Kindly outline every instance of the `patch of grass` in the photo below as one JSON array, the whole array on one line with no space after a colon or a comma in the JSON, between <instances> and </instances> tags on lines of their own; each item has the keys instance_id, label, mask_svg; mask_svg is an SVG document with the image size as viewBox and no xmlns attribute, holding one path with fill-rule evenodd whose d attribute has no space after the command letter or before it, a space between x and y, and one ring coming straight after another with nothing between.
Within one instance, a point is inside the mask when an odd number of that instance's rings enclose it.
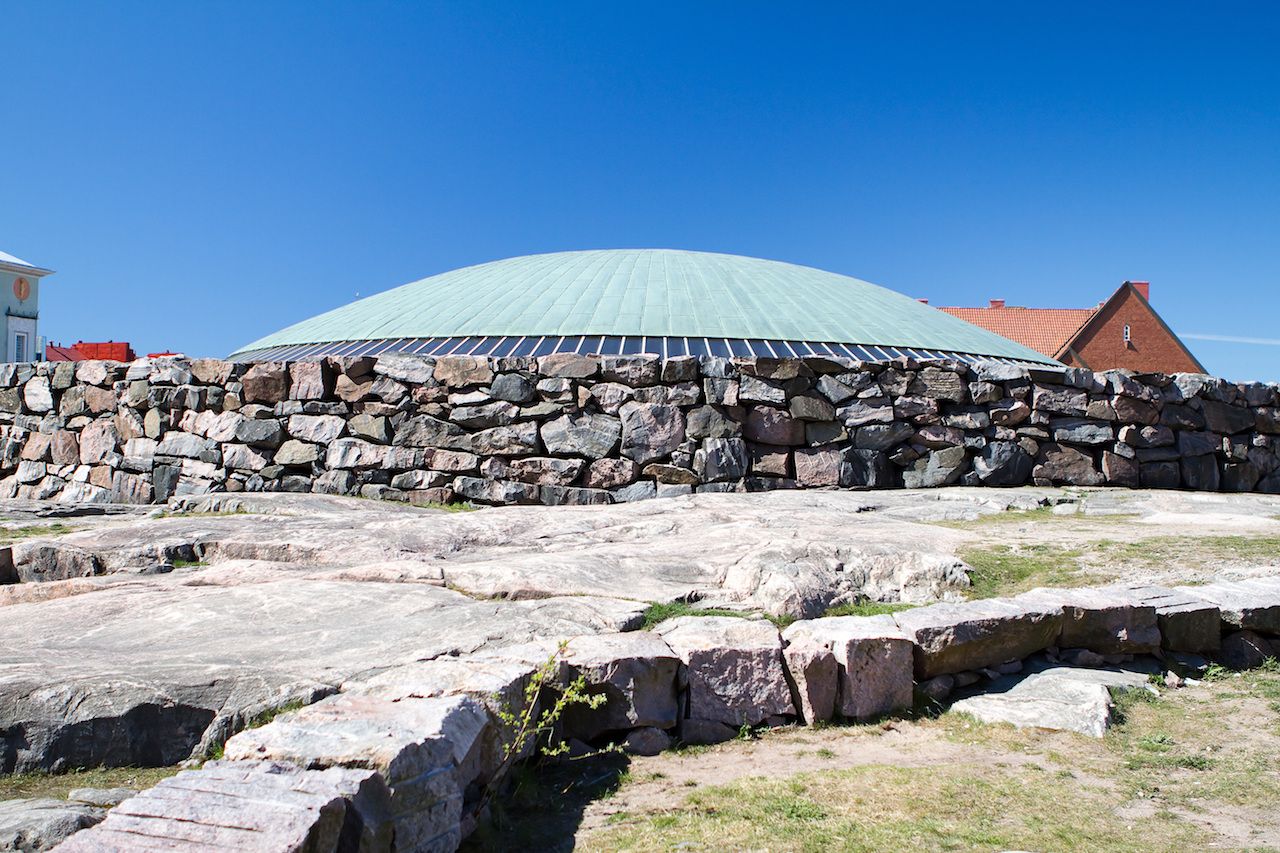
<instances>
[{"instance_id":1,"label":"patch of grass","mask_svg":"<svg viewBox=\"0 0 1280 853\"><path fill-rule=\"evenodd\" d=\"M649 630L663 621L685 616L709 617L718 616L740 618L748 618L755 614L732 610L709 608L697 608L690 604L685 602L676 601L667 603L656 602L650 605L644 613L644 620L640 630Z\"/></svg>"},{"instance_id":2,"label":"patch of grass","mask_svg":"<svg viewBox=\"0 0 1280 853\"><path fill-rule=\"evenodd\" d=\"M437 510L454 513L469 512L477 511L481 507L468 503L460 502L448 503L432 502L416 503L412 505L422 508Z\"/></svg>"},{"instance_id":3,"label":"patch of grass","mask_svg":"<svg viewBox=\"0 0 1280 853\"><path fill-rule=\"evenodd\" d=\"M1158 698L1155 694L1146 689L1139 688L1135 689L1121 689L1112 691L1113 710L1112 715L1114 724L1123 724L1135 706L1156 702Z\"/></svg>"},{"instance_id":4,"label":"patch of grass","mask_svg":"<svg viewBox=\"0 0 1280 853\"><path fill-rule=\"evenodd\" d=\"M968 548L958 555L971 569L969 576L971 585L967 593L972 600L1019 593L1038 586L1064 587L1088 585L1099 580L1097 576L1081 572L1078 560L1083 555L1080 550L1047 545L1031 545L1019 546L998 545Z\"/></svg>"},{"instance_id":5,"label":"patch of grass","mask_svg":"<svg viewBox=\"0 0 1280 853\"><path fill-rule=\"evenodd\" d=\"M0 775L0 801L10 799L41 798L65 799L70 791L79 788L114 788L118 787L140 790L150 788L162 780L176 774L182 768L174 766L157 768L107 768L79 769L64 773L55 774L39 772L10 775Z\"/></svg>"},{"instance_id":6,"label":"patch of grass","mask_svg":"<svg viewBox=\"0 0 1280 853\"><path fill-rule=\"evenodd\" d=\"M169 562L175 569L201 567L209 565L206 561L175 559Z\"/></svg>"},{"instance_id":7,"label":"patch of grass","mask_svg":"<svg viewBox=\"0 0 1280 853\"><path fill-rule=\"evenodd\" d=\"M1151 566L1162 566L1170 564L1201 564L1231 560L1275 563L1280 561L1280 537L1224 536L1175 536L1146 538L1128 541L1098 540L1089 546L1091 550L1110 558L1132 564Z\"/></svg>"},{"instance_id":8,"label":"patch of grass","mask_svg":"<svg viewBox=\"0 0 1280 853\"><path fill-rule=\"evenodd\" d=\"M1155 818L1118 818L1105 790L1082 788L1069 797L1062 796L1058 777L1017 766L998 768L957 764L909 768L875 765L797 775L786 780L752 776L729 785L704 788L688 796L681 808L629 818L591 835L583 849L631 851L757 849L817 851L948 850L1033 849L1037 850L1146 851L1174 849L1202 842L1203 834L1191 824L1174 824Z\"/></svg>"},{"instance_id":9,"label":"patch of grass","mask_svg":"<svg viewBox=\"0 0 1280 853\"><path fill-rule=\"evenodd\" d=\"M54 523L45 525L31 525L9 528L0 528L0 544L6 544L23 539L36 537L53 536L74 532L75 528L61 523Z\"/></svg>"},{"instance_id":10,"label":"patch of grass","mask_svg":"<svg viewBox=\"0 0 1280 853\"><path fill-rule=\"evenodd\" d=\"M1121 772L1107 771L1130 796L1157 797L1161 806L1197 812L1223 805L1257 809L1269 813L1280 798L1280 754L1245 737L1258 723L1229 723L1247 708L1257 709L1272 696L1280 697L1280 672L1261 668L1238 673L1212 673L1202 688L1170 692L1157 701L1142 701L1126 706L1122 723L1110 730L1104 739L1105 745L1120 763ZM1273 725L1280 720L1280 708L1261 706L1272 715Z\"/></svg>"},{"instance_id":11,"label":"patch of grass","mask_svg":"<svg viewBox=\"0 0 1280 853\"><path fill-rule=\"evenodd\" d=\"M1055 517L1051 506L1042 506L1032 510L1008 510L980 515L974 519L964 520L948 520L932 522L937 526L959 529L972 529L1012 523L1044 521Z\"/></svg>"},{"instance_id":12,"label":"patch of grass","mask_svg":"<svg viewBox=\"0 0 1280 853\"><path fill-rule=\"evenodd\" d=\"M282 714L298 710L309 704L302 700L293 700L281 705L267 709L256 714L246 722L245 729L253 729L267 725Z\"/></svg>"},{"instance_id":13,"label":"patch of grass","mask_svg":"<svg viewBox=\"0 0 1280 853\"><path fill-rule=\"evenodd\" d=\"M304 708L308 703L302 700L293 700L281 705L269 708L259 712L247 720L243 728L245 730L254 729L267 725L282 714ZM206 753L204 757L205 761L221 760L225 754L225 744L219 743Z\"/></svg>"},{"instance_id":14,"label":"patch of grass","mask_svg":"<svg viewBox=\"0 0 1280 853\"><path fill-rule=\"evenodd\" d=\"M839 605L828 609L822 616L826 617L855 616L870 616L891 614L914 608L918 605L901 602L882 602L866 600L858 602Z\"/></svg>"}]
</instances>

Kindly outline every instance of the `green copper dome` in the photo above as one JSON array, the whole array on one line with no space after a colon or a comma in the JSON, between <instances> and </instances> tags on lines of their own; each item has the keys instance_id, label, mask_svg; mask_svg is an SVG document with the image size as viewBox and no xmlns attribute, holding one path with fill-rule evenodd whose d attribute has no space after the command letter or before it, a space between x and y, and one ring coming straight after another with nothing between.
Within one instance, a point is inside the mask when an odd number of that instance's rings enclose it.
<instances>
[{"instance_id":1,"label":"green copper dome","mask_svg":"<svg viewBox=\"0 0 1280 853\"><path fill-rule=\"evenodd\" d=\"M893 291L857 279L804 266L739 256L688 251L644 249L575 251L519 257L453 270L383 292L315 316L242 347L232 358L255 360L399 352L522 355L567 351L587 353L656 352L663 354L778 355L847 354L857 358L970 356L1046 363L1043 355Z\"/></svg>"}]
</instances>

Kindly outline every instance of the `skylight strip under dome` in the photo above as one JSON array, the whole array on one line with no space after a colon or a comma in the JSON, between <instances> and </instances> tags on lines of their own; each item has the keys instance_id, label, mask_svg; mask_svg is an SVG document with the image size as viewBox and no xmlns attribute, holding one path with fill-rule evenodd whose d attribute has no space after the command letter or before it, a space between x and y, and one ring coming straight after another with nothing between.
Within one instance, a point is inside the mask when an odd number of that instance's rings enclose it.
<instances>
[{"instance_id":1,"label":"skylight strip under dome","mask_svg":"<svg viewBox=\"0 0 1280 853\"><path fill-rule=\"evenodd\" d=\"M835 357L874 362L905 358L918 361L996 362L1014 364L1031 364L1017 359L957 352L879 345L862 345L828 342L719 338L632 336L554 336L460 336L448 338L405 338L376 341L345 341L278 346L239 354L233 360L244 362L313 360L328 356L345 357L403 354L426 356L462 355L504 357L542 356L559 353L607 355L628 355L752 357Z\"/></svg>"}]
</instances>

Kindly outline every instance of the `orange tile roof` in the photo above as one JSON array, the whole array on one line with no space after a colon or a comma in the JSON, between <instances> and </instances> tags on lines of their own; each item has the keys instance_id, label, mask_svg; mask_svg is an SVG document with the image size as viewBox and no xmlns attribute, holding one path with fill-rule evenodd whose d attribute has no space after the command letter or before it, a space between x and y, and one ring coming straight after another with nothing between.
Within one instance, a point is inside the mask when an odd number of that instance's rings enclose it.
<instances>
[{"instance_id":1,"label":"orange tile roof","mask_svg":"<svg viewBox=\"0 0 1280 853\"><path fill-rule=\"evenodd\" d=\"M1015 341L1054 359L1097 312L1097 308L1067 309L1030 308L1011 306L974 308L962 307L939 307L946 313Z\"/></svg>"}]
</instances>

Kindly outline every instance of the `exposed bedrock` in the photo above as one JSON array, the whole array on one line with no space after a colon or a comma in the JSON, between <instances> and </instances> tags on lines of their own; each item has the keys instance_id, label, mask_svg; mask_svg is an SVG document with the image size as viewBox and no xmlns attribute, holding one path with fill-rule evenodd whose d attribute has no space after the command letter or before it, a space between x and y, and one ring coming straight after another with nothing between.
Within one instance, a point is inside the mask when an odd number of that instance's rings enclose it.
<instances>
[{"instance_id":1,"label":"exposed bedrock","mask_svg":"<svg viewBox=\"0 0 1280 853\"><path fill-rule=\"evenodd\" d=\"M537 720L540 704L528 705L530 679L545 674L543 701L579 677L604 703L561 722L563 736L650 754L674 742L701 743L727 739L741 726L870 718L909 707L914 689L938 702L968 684L951 707L983 720L1102 736L1111 722L1117 692L1156 689L1147 677L1185 664L1148 655L1132 661L1132 651L1153 652L1170 645L1160 625L1201 646L1202 613L1213 612L1226 660L1273 651L1280 636L1264 628L1267 609L1280 605L1280 581L1214 583L1211 596L1236 608L1225 611L1188 591L1116 585L1084 589L1041 589L1016 598L926 606L888 616L818 618L794 623L781 634L767 619L688 615L659 623L653 631L613 632L485 646L470 654L409 662L346 680L340 692L231 737L222 760L176 776L114 808L100 824L73 835L62 850L255 848L262 849L453 850L473 827L487 786L500 777L513 731L499 716ZM1164 612L1195 615L1192 625L1160 621ZM1132 664L1100 667L1109 655ZM1097 666L1065 663L1095 658Z\"/></svg>"}]
</instances>

